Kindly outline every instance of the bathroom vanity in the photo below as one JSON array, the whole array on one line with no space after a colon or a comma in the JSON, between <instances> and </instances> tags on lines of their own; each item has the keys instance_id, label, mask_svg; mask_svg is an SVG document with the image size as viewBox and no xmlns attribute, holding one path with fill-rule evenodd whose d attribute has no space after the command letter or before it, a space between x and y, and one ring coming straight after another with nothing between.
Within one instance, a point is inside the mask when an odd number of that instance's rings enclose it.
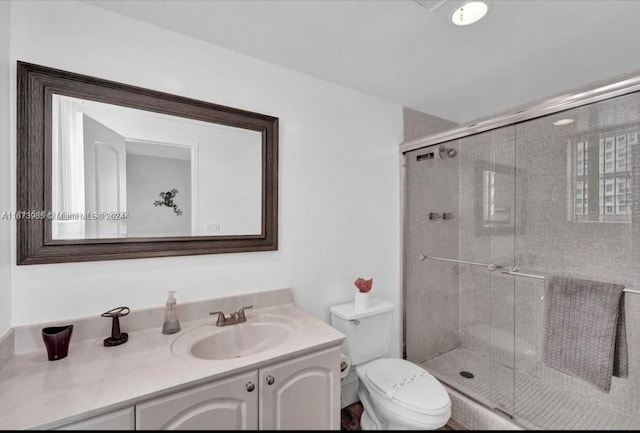
<instances>
[{"instance_id":1,"label":"bathroom vanity","mask_svg":"<svg viewBox=\"0 0 640 433\"><path fill-rule=\"evenodd\" d=\"M270 365L248 372L169 394L165 396L142 401L129 407L59 427L64 430L113 430L118 429L143 430L176 429L199 430L277 430L336 429L335 418L339 410L339 396L335 397L336 383L336 367L339 363L340 354L339 347L324 350Z\"/></svg>"},{"instance_id":2,"label":"bathroom vanity","mask_svg":"<svg viewBox=\"0 0 640 433\"><path fill-rule=\"evenodd\" d=\"M103 347L100 339L91 339L71 344L68 358L50 363L42 351L16 355L0 372L0 429L250 429L340 429L340 346L345 338L341 333L291 303L253 309L247 316L247 322L222 328L216 326L213 318L183 323L183 332L163 336L158 328L131 332L128 343L117 347ZM192 350L198 343L216 344L223 340L225 350L209 352ZM258 335L259 339L251 340L251 335ZM243 346L245 340L252 344Z\"/></svg>"}]
</instances>

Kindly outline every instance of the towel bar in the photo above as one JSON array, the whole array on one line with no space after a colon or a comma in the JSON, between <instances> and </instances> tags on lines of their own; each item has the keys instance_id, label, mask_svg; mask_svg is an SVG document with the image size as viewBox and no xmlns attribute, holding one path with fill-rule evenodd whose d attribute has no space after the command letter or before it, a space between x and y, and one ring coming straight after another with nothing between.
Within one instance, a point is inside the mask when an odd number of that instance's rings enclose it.
<instances>
[{"instance_id":1,"label":"towel bar","mask_svg":"<svg viewBox=\"0 0 640 433\"><path fill-rule=\"evenodd\" d=\"M484 263L460 260L454 259L449 259L421 254L417 257L422 261L427 259L451 262L462 264L466 264L476 266L481 266L486 268L491 271L495 271L503 267L490 263L488 264ZM544 280L546 276L525 273L519 272L519 270L516 266L507 270L502 270L501 273L507 275L531 278L535 279ZM640 294L639 290L624 289L623 292L629 293Z\"/></svg>"},{"instance_id":2,"label":"towel bar","mask_svg":"<svg viewBox=\"0 0 640 433\"><path fill-rule=\"evenodd\" d=\"M475 262L444 258L425 255L422 254L418 256L419 260L423 261L427 259L443 261L452 262L462 264L466 264L476 266L481 266L486 268L491 271L494 271L502 267L491 263L488 264L484 263Z\"/></svg>"},{"instance_id":3,"label":"towel bar","mask_svg":"<svg viewBox=\"0 0 640 433\"><path fill-rule=\"evenodd\" d=\"M519 272L518 268L511 268L511 270L505 271L501 271L502 273L507 275L518 276L536 279L543 280L545 279L545 276L532 274L523 273ZM623 289L623 292L629 293L640 294L640 291L636 290L627 289Z\"/></svg>"}]
</instances>

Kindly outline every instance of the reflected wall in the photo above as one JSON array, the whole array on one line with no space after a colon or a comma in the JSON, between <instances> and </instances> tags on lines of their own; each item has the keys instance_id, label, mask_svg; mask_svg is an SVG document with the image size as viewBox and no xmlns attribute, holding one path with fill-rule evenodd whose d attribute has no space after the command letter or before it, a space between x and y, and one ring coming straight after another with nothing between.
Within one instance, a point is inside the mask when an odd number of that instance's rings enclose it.
<instances>
[{"instance_id":1,"label":"reflected wall","mask_svg":"<svg viewBox=\"0 0 640 433\"><path fill-rule=\"evenodd\" d=\"M52 239L95 239L151 237L253 235L262 233L263 153L262 132L99 102L54 94L52 100Z\"/></svg>"}]
</instances>

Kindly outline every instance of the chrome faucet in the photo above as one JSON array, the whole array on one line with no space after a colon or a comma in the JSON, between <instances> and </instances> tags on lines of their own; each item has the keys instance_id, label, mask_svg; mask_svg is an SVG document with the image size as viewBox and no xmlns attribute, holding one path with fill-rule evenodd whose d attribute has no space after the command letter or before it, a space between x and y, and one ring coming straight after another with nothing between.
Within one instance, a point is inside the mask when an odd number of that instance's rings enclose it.
<instances>
[{"instance_id":1,"label":"chrome faucet","mask_svg":"<svg viewBox=\"0 0 640 433\"><path fill-rule=\"evenodd\" d=\"M223 311L210 312L209 315L218 315L216 326L220 327L240 323L246 322L245 310L254 307L251 305L242 307L236 312L232 312L227 318Z\"/></svg>"}]
</instances>

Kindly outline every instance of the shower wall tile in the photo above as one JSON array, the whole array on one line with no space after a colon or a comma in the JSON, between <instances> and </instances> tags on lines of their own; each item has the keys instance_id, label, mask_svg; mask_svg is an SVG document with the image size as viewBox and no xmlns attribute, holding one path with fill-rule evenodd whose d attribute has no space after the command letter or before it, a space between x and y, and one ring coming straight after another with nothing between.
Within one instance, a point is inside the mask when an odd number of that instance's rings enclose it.
<instances>
[{"instance_id":1,"label":"shower wall tile","mask_svg":"<svg viewBox=\"0 0 640 433\"><path fill-rule=\"evenodd\" d=\"M405 291L406 349L407 359L418 362L433 358L458 346L459 313L458 264L432 260L421 261L417 258L421 254L457 259L458 249L459 213L458 204L458 158L439 159L437 146L406 153L405 252ZM429 212L454 212L454 219L445 221L429 219ZM435 158L417 161L417 156L432 153ZM457 148L457 143L446 143L447 147Z\"/></svg>"},{"instance_id":2,"label":"shower wall tile","mask_svg":"<svg viewBox=\"0 0 640 433\"><path fill-rule=\"evenodd\" d=\"M407 141L431 135L458 126L458 123L449 120L412 109L407 107L403 107L404 135L404 141Z\"/></svg>"}]
</instances>

